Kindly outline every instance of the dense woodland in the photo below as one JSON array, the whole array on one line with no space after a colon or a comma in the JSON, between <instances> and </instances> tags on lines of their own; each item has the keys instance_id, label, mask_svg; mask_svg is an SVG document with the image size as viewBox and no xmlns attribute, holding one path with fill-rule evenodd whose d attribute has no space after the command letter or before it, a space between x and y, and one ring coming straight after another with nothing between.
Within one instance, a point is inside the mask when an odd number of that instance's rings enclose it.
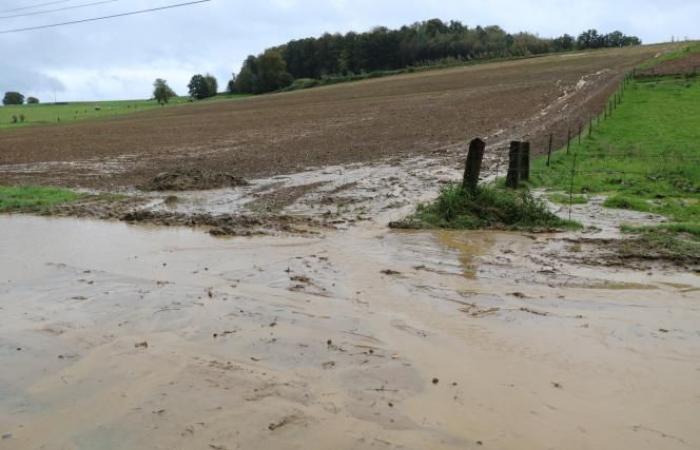
<instances>
[{"instance_id":1,"label":"dense woodland","mask_svg":"<svg viewBox=\"0 0 700 450\"><path fill-rule=\"evenodd\" d=\"M262 93L282 89L302 80L309 86L308 81L332 78L351 78L357 75L404 69L412 67L508 57L516 57L582 49L629 46L642 44L640 39L617 31L607 34L600 34L595 30L584 31L576 38L567 34L556 38L542 38L527 32L510 34L497 26L478 27L471 28L457 21L446 23L437 18L392 30L384 27L378 27L366 33L326 34L318 38L309 38L291 41L283 45L269 49L257 56L248 56L238 75L234 75L228 86L229 92L250 93Z\"/></svg>"}]
</instances>

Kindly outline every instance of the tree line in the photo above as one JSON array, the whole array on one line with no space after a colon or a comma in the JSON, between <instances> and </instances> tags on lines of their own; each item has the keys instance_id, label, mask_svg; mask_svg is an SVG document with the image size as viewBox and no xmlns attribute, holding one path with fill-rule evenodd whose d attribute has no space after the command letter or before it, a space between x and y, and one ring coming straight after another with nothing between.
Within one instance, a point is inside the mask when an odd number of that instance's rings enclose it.
<instances>
[{"instance_id":1,"label":"tree line","mask_svg":"<svg viewBox=\"0 0 700 450\"><path fill-rule=\"evenodd\" d=\"M6 92L3 98L3 105L7 106L12 105L23 105L25 102L25 96L19 92L12 91ZM26 98L26 104L39 104L39 99L31 96Z\"/></svg>"},{"instance_id":2,"label":"tree line","mask_svg":"<svg viewBox=\"0 0 700 450\"><path fill-rule=\"evenodd\" d=\"M295 80L350 76L381 71L391 71L444 62L455 62L535 55L564 51L641 45L641 40L635 36L628 36L618 30L604 35L593 29L585 31L576 38L567 34L554 38L542 38L534 34L525 32L510 34L497 26L477 27L471 28L458 21L443 22L437 18L392 30L383 26L364 33L331 34L327 33L318 38L309 38L289 41L285 44L265 50L262 54L249 56L228 84L228 91L232 93L261 93L275 91L291 85Z\"/></svg>"}]
</instances>

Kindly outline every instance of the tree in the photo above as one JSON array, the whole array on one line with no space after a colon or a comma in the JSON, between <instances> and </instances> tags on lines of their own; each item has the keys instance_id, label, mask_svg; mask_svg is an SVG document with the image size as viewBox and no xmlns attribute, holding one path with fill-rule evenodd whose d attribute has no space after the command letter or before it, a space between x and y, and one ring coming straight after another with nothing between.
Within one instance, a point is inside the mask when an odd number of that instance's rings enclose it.
<instances>
[{"instance_id":1,"label":"tree","mask_svg":"<svg viewBox=\"0 0 700 450\"><path fill-rule=\"evenodd\" d=\"M208 74L204 76L207 85L208 95L208 97L212 97L217 95L218 91L218 82L216 78L212 75Z\"/></svg>"},{"instance_id":2,"label":"tree","mask_svg":"<svg viewBox=\"0 0 700 450\"><path fill-rule=\"evenodd\" d=\"M40 102L38 98L31 96L27 98L27 104L39 104Z\"/></svg>"},{"instance_id":3,"label":"tree","mask_svg":"<svg viewBox=\"0 0 700 450\"><path fill-rule=\"evenodd\" d=\"M200 100L209 97L209 88L210 86L204 76L200 74L195 74L188 85L189 93L192 98Z\"/></svg>"},{"instance_id":4,"label":"tree","mask_svg":"<svg viewBox=\"0 0 700 450\"><path fill-rule=\"evenodd\" d=\"M159 104L163 105L168 103L169 99L176 96L175 92L169 87L166 80L158 78L154 83L154 88L153 97L157 100Z\"/></svg>"},{"instance_id":5,"label":"tree","mask_svg":"<svg viewBox=\"0 0 700 450\"><path fill-rule=\"evenodd\" d=\"M575 40L572 36L568 34L563 35L554 39L552 43L554 51L566 51L573 50L575 45Z\"/></svg>"},{"instance_id":6,"label":"tree","mask_svg":"<svg viewBox=\"0 0 700 450\"><path fill-rule=\"evenodd\" d=\"M621 31L615 31L604 36L604 38L606 47L622 47L623 43L624 35Z\"/></svg>"},{"instance_id":7,"label":"tree","mask_svg":"<svg viewBox=\"0 0 700 450\"><path fill-rule=\"evenodd\" d=\"M25 98L21 93L17 92L6 92L4 97L3 100L3 104L6 105L20 105L24 104L24 98Z\"/></svg>"},{"instance_id":8,"label":"tree","mask_svg":"<svg viewBox=\"0 0 700 450\"><path fill-rule=\"evenodd\" d=\"M257 58L251 54L245 61L238 75L234 77L235 79L235 90L242 93L254 93L257 86Z\"/></svg>"},{"instance_id":9,"label":"tree","mask_svg":"<svg viewBox=\"0 0 700 450\"><path fill-rule=\"evenodd\" d=\"M578 38L577 43L579 49L590 49L601 48L605 46L605 35L600 35L596 29L590 29L580 34Z\"/></svg>"},{"instance_id":10,"label":"tree","mask_svg":"<svg viewBox=\"0 0 700 450\"><path fill-rule=\"evenodd\" d=\"M238 91L236 87L236 74L234 73L233 72L232 77L228 82L227 87L227 92L230 94L236 94Z\"/></svg>"},{"instance_id":11,"label":"tree","mask_svg":"<svg viewBox=\"0 0 700 450\"><path fill-rule=\"evenodd\" d=\"M247 58L235 80L235 87L238 92L245 93L252 93L257 94L274 91L288 86L293 81L293 77L288 73L286 63L280 51L276 49L269 49L257 57L251 55Z\"/></svg>"}]
</instances>

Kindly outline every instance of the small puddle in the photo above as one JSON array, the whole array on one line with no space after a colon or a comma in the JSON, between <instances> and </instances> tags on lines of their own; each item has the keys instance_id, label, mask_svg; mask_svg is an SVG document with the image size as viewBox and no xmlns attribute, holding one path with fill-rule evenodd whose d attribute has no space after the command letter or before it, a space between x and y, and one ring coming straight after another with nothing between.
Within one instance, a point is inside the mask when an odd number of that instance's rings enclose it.
<instances>
[{"instance_id":1,"label":"small puddle","mask_svg":"<svg viewBox=\"0 0 700 450\"><path fill-rule=\"evenodd\" d=\"M458 252L458 259L463 268L463 275L469 279L476 279L478 267L478 263L477 258L487 253L494 245L496 238L493 234L488 232L466 231L452 231L442 230L434 232L434 236L441 245Z\"/></svg>"}]
</instances>

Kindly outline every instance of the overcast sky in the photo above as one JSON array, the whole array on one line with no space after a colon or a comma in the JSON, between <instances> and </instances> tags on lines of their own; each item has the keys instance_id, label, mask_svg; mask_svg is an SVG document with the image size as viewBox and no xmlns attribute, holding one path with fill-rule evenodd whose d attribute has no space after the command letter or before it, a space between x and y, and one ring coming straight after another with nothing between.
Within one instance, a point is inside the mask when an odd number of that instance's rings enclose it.
<instances>
[{"instance_id":1,"label":"overcast sky","mask_svg":"<svg viewBox=\"0 0 700 450\"><path fill-rule=\"evenodd\" d=\"M394 27L436 17L445 20L459 20L468 25L500 25L509 32L528 31L547 37L568 33L575 34L592 27L607 33L616 29L641 37L645 43L668 41L672 36L700 39L700 0L490 0L244 0L213 0L208 3L154 13L44 30L0 34L0 91L15 90L52 102L55 94L58 101L146 98L151 94L153 80L158 77L166 78L178 94L186 94L186 85L192 74L209 72L215 75L223 87L233 71L238 71L245 56L291 39L319 35L325 32L365 31L376 25ZM97 0L65 0L53 5L13 11L9 10L47 3L51 0L1 0L0 5L0 31L112 14L178 3L186 0L118 0L100 5L48 14L19 17L8 16L89 3Z\"/></svg>"}]
</instances>

